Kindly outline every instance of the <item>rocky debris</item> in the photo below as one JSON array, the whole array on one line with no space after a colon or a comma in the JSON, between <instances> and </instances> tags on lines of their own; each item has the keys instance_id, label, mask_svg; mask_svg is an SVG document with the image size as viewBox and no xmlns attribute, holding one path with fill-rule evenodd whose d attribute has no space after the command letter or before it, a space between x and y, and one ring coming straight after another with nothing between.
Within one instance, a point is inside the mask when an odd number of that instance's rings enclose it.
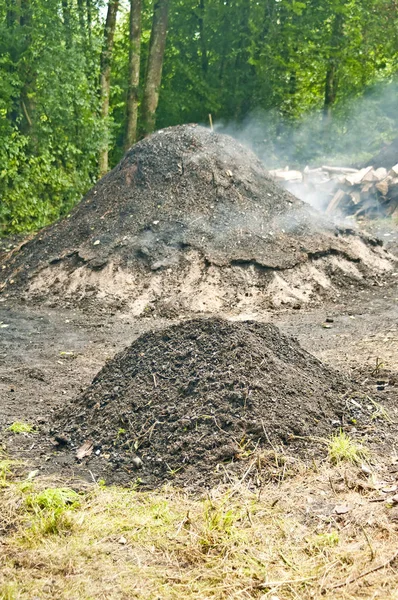
<instances>
[{"instance_id":1,"label":"rocky debris","mask_svg":"<svg viewBox=\"0 0 398 600\"><path fill-rule=\"evenodd\" d=\"M110 360L97 375L90 386L75 399L67 404L54 420L52 434L71 441L59 450L76 456L76 449L93 446L93 455L84 459L91 471L108 482L133 483L139 475L140 485L155 487L172 479L179 485L206 487L229 476L246 472L248 468L261 471L261 453L281 445L298 444L303 449L308 443L306 436L329 436L336 425L341 424L344 404L341 398L346 386L344 379L301 348L295 339L285 336L273 325L250 321L236 322L213 318L190 320L161 330L143 334L130 346Z\"/></svg>"},{"instance_id":2,"label":"rocky debris","mask_svg":"<svg viewBox=\"0 0 398 600\"><path fill-rule=\"evenodd\" d=\"M297 305L317 301L324 296L333 296L342 285L367 282L392 268L391 260L375 240L344 227L337 227L326 217L279 186L250 151L231 138L194 125L185 125L160 131L133 146L118 165L94 187L66 218L40 232L32 239L18 245L0 259L0 289L5 297L17 295L29 301L46 302L59 306L99 307L112 305L138 315L157 313L170 315L191 312L251 312L285 304Z\"/></svg>"}]
</instances>

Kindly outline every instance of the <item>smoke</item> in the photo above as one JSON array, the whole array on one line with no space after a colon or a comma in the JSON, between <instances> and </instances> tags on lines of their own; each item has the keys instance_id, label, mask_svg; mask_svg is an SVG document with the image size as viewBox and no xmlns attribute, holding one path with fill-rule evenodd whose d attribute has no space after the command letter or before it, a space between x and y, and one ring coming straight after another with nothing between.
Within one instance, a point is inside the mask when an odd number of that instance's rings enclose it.
<instances>
[{"instance_id":1,"label":"smoke","mask_svg":"<svg viewBox=\"0 0 398 600\"><path fill-rule=\"evenodd\" d=\"M368 88L362 97L349 99L337 106L332 117L326 118L321 110L315 111L294 122L285 118L276 110L268 112L257 110L248 115L242 122L215 122L215 131L232 136L255 152L267 169L286 168L303 170L306 166L317 167L325 164L344 166L361 167L387 143L396 137L398 128L398 81L392 81L386 84L378 84ZM333 192L333 186L314 185L297 182L289 182L285 187L302 200L321 210L325 208Z\"/></svg>"},{"instance_id":2,"label":"smoke","mask_svg":"<svg viewBox=\"0 0 398 600\"><path fill-rule=\"evenodd\" d=\"M361 98L352 98L337 106L332 118L325 118L321 110L311 112L295 122L283 117L277 110L265 112L259 109L251 113L241 122L215 123L216 131L230 135L251 148L269 169L289 164L291 168L308 165L318 165L326 161L349 163L354 166L362 164L376 152L387 142L397 135L398 123L398 81L393 81L387 84L380 84L368 89Z\"/></svg>"}]
</instances>

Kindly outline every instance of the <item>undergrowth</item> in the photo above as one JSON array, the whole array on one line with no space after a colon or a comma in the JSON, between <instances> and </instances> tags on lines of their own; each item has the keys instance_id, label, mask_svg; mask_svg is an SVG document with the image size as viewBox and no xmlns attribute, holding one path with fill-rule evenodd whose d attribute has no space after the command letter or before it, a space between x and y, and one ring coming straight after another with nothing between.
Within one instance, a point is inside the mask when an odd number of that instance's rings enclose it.
<instances>
[{"instance_id":1,"label":"undergrowth","mask_svg":"<svg viewBox=\"0 0 398 600\"><path fill-rule=\"evenodd\" d=\"M135 489L84 484L76 481L52 481L32 471L27 477L16 477L12 462L4 464L0 493L0 526L2 538L0 557L0 600L30 600L34 598L126 600L132 598L206 600L280 599L285 600L375 598L396 599L396 573L388 560L396 551L398 535L389 516L387 505L369 502L363 491L349 482L364 476L354 464L330 466L329 460L306 466L287 477L268 480L259 488L241 479L209 491L202 497L194 497L170 487L151 492L140 492ZM353 457L351 449L340 434L332 440L331 447L344 448L343 455ZM350 507L347 515L338 515L333 508L339 503ZM363 573L383 564L387 565L361 577ZM338 488L334 482L344 482Z\"/></svg>"}]
</instances>

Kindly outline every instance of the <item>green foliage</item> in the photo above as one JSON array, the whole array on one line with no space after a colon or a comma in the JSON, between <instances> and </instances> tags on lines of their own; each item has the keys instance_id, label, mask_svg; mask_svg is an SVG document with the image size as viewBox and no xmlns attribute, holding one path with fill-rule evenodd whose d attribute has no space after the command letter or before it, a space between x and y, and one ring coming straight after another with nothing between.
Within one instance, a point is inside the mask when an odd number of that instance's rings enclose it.
<instances>
[{"instance_id":1,"label":"green foliage","mask_svg":"<svg viewBox=\"0 0 398 600\"><path fill-rule=\"evenodd\" d=\"M8 431L15 433L30 433L34 431L34 430L33 426L27 423L17 421L13 423L8 427Z\"/></svg>"},{"instance_id":2,"label":"green foliage","mask_svg":"<svg viewBox=\"0 0 398 600\"><path fill-rule=\"evenodd\" d=\"M40 492L29 495L26 499L26 505L29 510L33 512L35 516L31 528L34 535L38 533L43 534L61 534L70 530L73 526L74 522L71 516L71 511L80 507L80 497L75 491L69 488L49 488Z\"/></svg>"},{"instance_id":3,"label":"green foliage","mask_svg":"<svg viewBox=\"0 0 398 600\"><path fill-rule=\"evenodd\" d=\"M322 2L311 0L173 0L169 21L169 27L156 125L162 127L187 122L208 123L208 114L212 114L214 122L249 142L268 165L319 162L334 155L347 162L360 162L395 136L398 124L397 39L398 11L392 0L329 0ZM109 144L111 165L115 165L123 155L128 77L128 3L121 3L113 50L109 118L101 117L99 90L100 59L104 28L104 2L91 0L87 3L56 0L32 0L25 2L4 1L0 7L0 234L35 230L66 214L97 179L99 150ZM153 7L153 2L144 2L142 17L141 83L145 77Z\"/></svg>"},{"instance_id":4,"label":"green foliage","mask_svg":"<svg viewBox=\"0 0 398 600\"><path fill-rule=\"evenodd\" d=\"M32 230L50 223L67 212L95 180L97 173L97 155L104 136L104 127L98 115L97 81L98 67L92 68L98 61L98 47L94 42L88 52L78 28L70 37L66 28L58 0L33 0L29 3L12 4L8 2L7 10L0 12L0 152L0 232L6 233ZM72 24L77 25L75 16Z\"/></svg>"}]
</instances>

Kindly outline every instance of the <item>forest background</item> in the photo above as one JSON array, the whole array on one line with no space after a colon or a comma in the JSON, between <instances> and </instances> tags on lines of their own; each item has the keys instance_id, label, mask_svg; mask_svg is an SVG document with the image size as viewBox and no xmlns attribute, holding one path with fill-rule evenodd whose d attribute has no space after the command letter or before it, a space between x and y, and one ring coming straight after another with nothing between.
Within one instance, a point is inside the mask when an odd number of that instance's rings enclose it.
<instances>
[{"instance_id":1,"label":"forest background","mask_svg":"<svg viewBox=\"0 0 398 600\"><path fill-rule=\"evenodd\" d=\"M319 164L326 159L356 166L398 134L398 0L130 0L0 0L0 235L35 230L66 214L94 183L120 160L126 148L155 129L193 121L208 125L210 113L217 130L228 132L251 146L268 166Z\"/></svg>"}]
</instances>

